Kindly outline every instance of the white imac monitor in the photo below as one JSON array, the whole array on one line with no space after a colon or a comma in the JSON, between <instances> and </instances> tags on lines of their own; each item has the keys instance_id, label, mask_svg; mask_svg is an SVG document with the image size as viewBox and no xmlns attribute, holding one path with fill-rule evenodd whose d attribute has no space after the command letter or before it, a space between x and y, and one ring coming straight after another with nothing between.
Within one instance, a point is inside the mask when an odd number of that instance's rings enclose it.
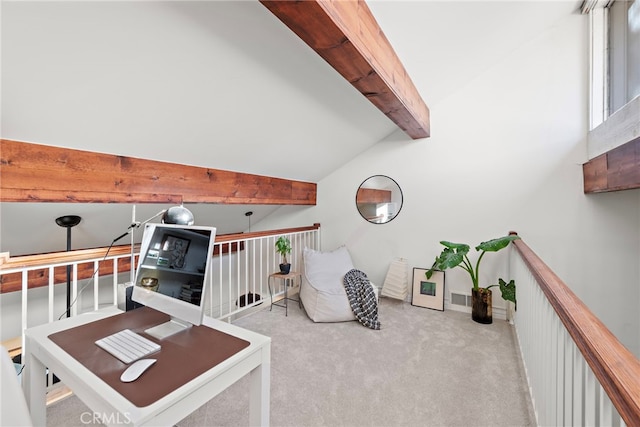
<instances>
[{"instance_id":1,"label":"white imac monitor","mask_svg":"<svg viewBox=\"0 0 640 427\"><path fill-rule=\"evenodd\" d=\"M193 226L170 224L146 224L141 244L140 253L131 300L172 316L170 321L144 331L160 340L194 325L200 325L203 319L206 284L209 279L216 229L215 227Z\"/></svg>"}]
</instances>

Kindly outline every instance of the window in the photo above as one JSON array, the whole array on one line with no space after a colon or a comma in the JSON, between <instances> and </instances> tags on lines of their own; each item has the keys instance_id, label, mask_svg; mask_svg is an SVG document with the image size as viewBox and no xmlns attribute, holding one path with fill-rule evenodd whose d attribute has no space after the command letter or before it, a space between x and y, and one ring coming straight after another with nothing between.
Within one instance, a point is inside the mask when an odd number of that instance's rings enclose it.
<instances>
[{"instance_id":1,"label":"window","mask_svg":"<svg viewBox=\"0 0 640 427\"><path fill-rule=\"evenodd\" d=\"M640 0L585 0L582 7L582 12L589 15L590 47L590 131L588 139L588 155L590 159L632 140L640 136Z\"/></svg>"},{"instance_id":2,"label":"window","mask_svg":"<svg viewBox=\"0 0 640 427\"><path fill-rule=\"evenodd\" d=\"M608 60L609 74L609 112L614 113L640 94L640 0L628 1L617 0L611 6L609 12L608 38L609 42L609 56Z\"/></svg>"}]
</instances>

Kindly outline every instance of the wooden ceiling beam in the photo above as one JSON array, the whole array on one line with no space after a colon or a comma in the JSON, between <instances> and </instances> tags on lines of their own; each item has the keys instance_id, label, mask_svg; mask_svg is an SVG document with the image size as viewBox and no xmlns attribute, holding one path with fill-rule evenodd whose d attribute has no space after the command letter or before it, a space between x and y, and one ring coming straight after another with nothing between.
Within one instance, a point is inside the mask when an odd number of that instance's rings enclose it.
<instances>
[{"instance_id":1,"label":"wooden ceiling beam","mask_svg":"<svg viewBox=\"0 0 640 427\"><path fill-rule=\"evenodd\" d=\"M422 99L394 50L363 0L342 0L338 1L316 0L293 1L289 0L260 0L262 4L295 33L368 99L413 139L430 137L430 120L429 109Z\"/></svg>"},{"instance_id":2,"label":"wooden ceiling beam","mask_svg":"<svg viewBox=\"0 0 640 427\"><path fill-rule=\"evenodd\" d=\"M631 141L596 157L583 165L584 194L608 192L640 188L640 136Z\"/></svg>"},{"instance_id":3,"label":"wooden ceiling beam","mask_svg":"<svg viewBox=\"0 0 640 427\"><path fill-rule=\"evenodd\" d=\"M317 185L313 183L185 165L21 142L2 139L0 143L0 202L120 203L170 203L258 204L273 205L315 205Z\"/></svg>"}]
</instances>

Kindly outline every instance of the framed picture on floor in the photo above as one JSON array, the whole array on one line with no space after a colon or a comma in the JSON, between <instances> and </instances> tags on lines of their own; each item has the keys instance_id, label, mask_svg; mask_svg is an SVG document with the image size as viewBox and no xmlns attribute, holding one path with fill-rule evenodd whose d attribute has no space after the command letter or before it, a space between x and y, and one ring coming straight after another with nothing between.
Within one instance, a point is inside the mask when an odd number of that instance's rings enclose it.
<instances>
[{"instance_id":1,"label":"framed picture on floor","mask_svg":"<svg viewBox=\"0 0 640 427\"><path fill-rule=\"evenodd\" d=\"M444 271L436 270L428 280L426 276L428 269L413 267L413 282L412 305L442 311L444 311L444 289L445 275Z\"/></svg>"}]
</instances>

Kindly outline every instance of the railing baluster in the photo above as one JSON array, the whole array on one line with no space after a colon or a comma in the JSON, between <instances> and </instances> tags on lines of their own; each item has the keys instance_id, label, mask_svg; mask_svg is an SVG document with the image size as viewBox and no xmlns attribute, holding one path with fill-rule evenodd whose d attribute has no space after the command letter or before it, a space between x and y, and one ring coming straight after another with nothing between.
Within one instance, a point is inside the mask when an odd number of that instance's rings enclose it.
<instances>
[{"instance_id":1,"label":"railing baluster","mask_svg":"<svg viewBox=\"0 0 640 427\"><path fill-rule=\"evenodd\" d=\"M573 354L575 346L569 334L565 332L564 341L564 399L562 403L562 406L564 414L564 421L563 425L569 426L573 424L573 404L572 406L573 398Z\"/></svg>"},{"instance_id":2,"label":"railing baluster","mask_svg":"<svg viewBox=\"0 0 640 427\"><path fill-rule=\"evenodd\" d=\"M25 346L25 331L27 327L27 320L28 292L28 270L24 270L21 275L22 283L21 314L21 341Z\"/></svg>"},{"instance_id":3,"label":"railing baluster","mask_svg":"<svg viewBox=\"0 0 640 427\"><path fill-rule=\"evenodd\" d=\"M252 303L249 303L248 296L251 292L250 285L250 280L251 280L249 272L250 270L250 252L249 241L245 242L244 250L241 252L239 248L241 243L238 240L238 257L240 257L240 254L243 253L243 274L244 278L243 285L243 294L248 295L245 299L245 307L249 307ZM238 305L235 310L239 310L242 308Z\"/></svg>"},{"instance_id":4,"label":"railing baluster","mask_svg":"<svg viewBox=\"0 0 640 427\"><path fill-rule=\"evenodd\" d=\"M48 269L49 274L48 275L48 322L50 323L54 321L54 267L50 266Z\"/></svg>"},{"instance_id":5,"label":"railing baluster","mask_svg":"<svg viewBox=\"0 0 640 427\"><path fill-rule=\"evenodd\" d=\"M235 297L242 295L244 284L242 273L242 268L243 262L240 252L239 252L234 255L236 274L235 272L236 280L236 292L230 295L230 304L228 312L234 312L236 308L235 305Z\"/></svg>"},{"instance_id":6,"label":"railing baluster","mask_svg":"<svg viewBox=\"0 0 640 427\"><path fill-rule=\"evenodd\" d=\"M553 402L555 409L555 416L554 425L562 425L563 415L563 404L562 406L564 395L564 340L563 331L561 327L561 323L556 315L554 317L553 325L555 336L554 342L555 352L555 358L554 363L556 371L554 375L555 381L555 402Z\"/></svg>"},{"instance_id":7,"label":"railing baluster","mask_svg":"<svg viewBox=\"0 0 640 427\"><path fill-rule=\"evenodd\" d=\"M118 288L119 282L118 277L119 279L118 268L118 258L113 258L113 268L112 272L113 278L113 297L112 302L113 300L113 305L117 305L118 303ZM125 295L122 296L126 299L126 289L122 290L124 291Z\"/></svg>"},{"instance_id":8,"label":"railing baluster","mask_svg":"<svg viewBox=\"0 0 640 427\"><path fill-rule=\"evenodd\" d=\"M208 272L211 279L209 283L209 288L206 289L207 294L207 300L206 315L213 317L215 317L214 308L215 289L214 285L217 279L215 274L216 270L214 270L215 262L215 256L214 261L210 263L210 269ZM216 253L218 245L214 242L214 253ZM222 258L219 255L218 258Z\"/></svg>"},{"instance_id":9,"label":"railing baluster","mask_svg":"<svg viewBox=\"0 0 640 427\"><path fill-rule=\"evenodd\" d=\"M589 369L585 369L585 385L584 408L584 424L590 426L598 426L597 422L596 409L598 405L598 400L596 383L596 379L591 370Z\"/></svg>"},{"instance_id":10,"label":"railing baluster","mask_svg":"<svg viewBox=\"0 0 640 427\"><path fill-rule=\"evenodd\" d=\"M259 259L261 260L260 264L259 273L260 293L262 296L266 296L266 291L264 287L264 282L265 272L263 268L264 264L262 261L263 259L263 245L264 241L265 240L261 239L259 245L259 252L260 254Z\"/></svg>"},{"instance_id":11,"label":"railing baluster","mask_svg":"<svg viewBox=\"0 0 640 427\"><path fill-rule=\"evenodd\" d=\"M565 385L565 390L563 403L564 421L563 425L569 426L573 424L573 413L572 409L573 397L573 388L574 362L573 353L575 346L569 334L565 332L564 345L564 351L565 377L564 381Z\"/></svg>"},{"instance_id":12,"label":"railing baluster","mask_svg":"<svg viewBox=\"0 0 640 427\"><path fill-rule=\"evenodd\" d=\"M100 278L99 271L99 262L100 261L96 260L93 265L94 277L93 276L94 300L94 310L98 310L99 308L99 276Z\"/></svg>"},{"instance_id":13,"label":"railing baluster","mask_svg":"<svg viewBox=\"0 0 640 427\"><path fill-rule=\"evenodd\" d=\"M232 290L234 285L234 281L232 280L233 274L232 276L233 266L233 258L231 255L231 244L230 242L227 244L228 248L228 259L229 285L227 288L228 292L226 304L227 304L225 312L227 313L231 311L231 300Z\"/></svg>"},{"instance_id":14,"label":"railing baluster","mask_svg":"<svg viewBox=\"0 0 640 427\"><path fill-rule=\"evenodd\" d=\"M548 385L549 379L549 375L544 374L549 371L548 357L549 329L548 320L549 322L549 317L546 312L547 307L546 306L543 294L539 291L538 296L538 317L545 320L542 324L546 326L541 328L541 332L539 338L540 342L548 343L544 346L539 346L538 357L540 361L538 375L540 379L541 392L540 399L543 404L544 420L544 425L550 425L550 421L552 418L552 409L549 403L549 389Z\"/></svg>"},{"instance_id":15,"label":"railing baluster","mask_svg":"<svg viewBox=\"0 0 640 427\"><path fill-rule=\"evenodd\" d=\"M247 274L253 274L250 278L250 282L252 283L252 287L250 290L251 293L256 294L256 284L255 280L256 278L254 273L256 268L255 251L255 240L253 240L246 242L247 253L251 252L250 264L251 262L251 268L248 269ZM252 302L255 304L257 301Z\"/></svg>"},{"instance_id":16,"label":"railing baluster","mask_svg":"<svg viewBox=\"0 0 640 427\"><path fill-rule=\"evenodd\" d=\"M78 300L77 302L78 294L78 279L77 281L78 265L76 261L72 265L72 274L71 305L72 303L71 312L71 316L76 316L78 313ZM67 307L64 308L67 309Z\"/></svg>"},{"instance_id":17,"label":"railing baluster","mask_svg":"<svg viewBox=\"0 0 640 427\"><path fill-rule=\"evenodd\" d=\"M572 405L572 423L575 425L583 425L584 421L583 415L584 401L584 368L585 362L576 346L573 350L574 365L573 380L573 387L574 391Z\"/></svg>"},{"instance_id":18,"label":"railing baluster","mask_svg":"<svg viewBox=\"0 0 640 427\"><path fill-rule=\"evenodd\" d=\"M54 321L54 282L55 284L54 275L54 267L50 266L48 270L49 271L48 297L49 295L48 302L48 322L50 323ZM53 373L48 370L46 376L48 385L53 385ZM24 336L22 342L25 343Z\"/></svg>"},{"instance_id":19,"label":"railing baluster","mask_svg":"<svg viewBox=\"0 0 640 427\"><path fill-rule=\"evenodd\" d=\"M220 244L219 261L219 300L218 311L217 315L212 313L212 317L222 317L222 312L223 290L223 258L222 254L223 244Z\"/></svg>"},{"instance_id":20,"label":"railing baluster","mask_svg":"<svg viewBox=\"0 0 640 427\"><path fill-rule=\"evenodd\" d=\"M612 405L610 400L601 385L598 384L599 396L599 426L612 427L613 425L613 418Z\"/></svg>"},{"instance_id":21,"label":"railing baluster","mask_svg":"<svg viewBox=\"0 0 640 427\"><path fill-rule=\"evenodd\" d=\"M558 352L557 343L557 328L556 319L553 315L553 309L547 304L545 304L545 316L547 316L549 328L547 336L550 348L546 357L549 371L552 374L547 376L548 389L549 423L551 426L556 421L557 417L558 406L556 405L558 390L558 375L557 356Z\"/></svg>"}]
</instances>

